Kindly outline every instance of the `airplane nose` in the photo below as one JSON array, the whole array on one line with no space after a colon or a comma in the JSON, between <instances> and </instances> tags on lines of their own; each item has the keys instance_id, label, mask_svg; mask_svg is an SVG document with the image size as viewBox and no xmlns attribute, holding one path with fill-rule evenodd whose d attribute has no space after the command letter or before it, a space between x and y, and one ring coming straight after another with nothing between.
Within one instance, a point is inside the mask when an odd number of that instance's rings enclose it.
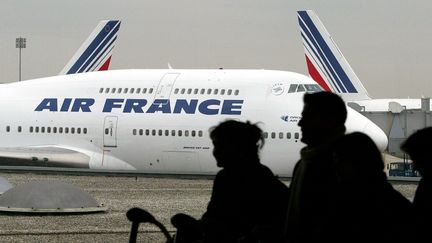
<instances>
[{"instance_id":1,"label":"airplane nose","mask_svg":"<svg viewBox=\"0 0 432 243\"><path fill-rule=\"evenodd\" d=\"M368 135L375 143L381 152L386 151L388 143L388 139L386 135L383 130L370 120L356 111L349 107L347 107L348 114L346 124L347 133L356 132L354 131L362 132Z\"/></svg>"},{"instance_id":2,"label":"airplane nose","mask_svg":"<svg viewBox=\"0 0 432 243\"><path fill-rule=\"evenodd\" d=\"M385 151L387 149L388 143L388 138L381 128L380 128L375 124L373 122L369 121L364 128L363 131L366 134L373 140L381 152Z\"/></svg>"}]
</instances>

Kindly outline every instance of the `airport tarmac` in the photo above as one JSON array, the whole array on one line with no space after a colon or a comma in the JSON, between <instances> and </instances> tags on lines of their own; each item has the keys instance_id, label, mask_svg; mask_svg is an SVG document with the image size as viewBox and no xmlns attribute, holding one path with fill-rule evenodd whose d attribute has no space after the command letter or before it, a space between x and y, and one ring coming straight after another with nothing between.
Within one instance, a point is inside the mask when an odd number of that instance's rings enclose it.
<instances>
[{"instance_id":1,"label":"airport tarmac","mask_svg":"<svg viewBox=\"0 0 432 243\"><path fill-rule=\"evenodd\" d=\"M186 179L140 176L135 177L120 175L81 175L57 174L42 172L1 172L0 176L4 177L15 186L27 182L44 180L65 182L79 187L90 194L99 202L108 207L107 211L103 213L74 215L14 215L0 214L0 242L127 242L131 224L124 215L131 207L139 207L147 210L159 220L174 234L174 229L170 224L170 217L176 213L183 212L199 218L205 210L208 201L210 197L212 186L212 179L200 178ZM137 242L165 242L164 236L153 225L145 224L140 226ZM395 188L412 201L417 184L415 182L392 182ZM284 181L287 185L290 181Z\"/></svg>"}]
</instances>

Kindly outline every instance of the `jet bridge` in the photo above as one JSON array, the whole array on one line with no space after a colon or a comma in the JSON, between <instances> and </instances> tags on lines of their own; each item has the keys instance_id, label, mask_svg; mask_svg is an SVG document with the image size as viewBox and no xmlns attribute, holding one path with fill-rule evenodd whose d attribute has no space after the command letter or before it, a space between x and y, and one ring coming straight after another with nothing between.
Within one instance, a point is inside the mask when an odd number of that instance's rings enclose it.
<instances>
[{"instance_id":1,"label":"jet bridge","mask_svg":"<svg viewBox=\"0 0 432 243\"><path fill-rule=\"evenodd\" d=\"M430 107L430 98L421 98L421 109L408 109L396 102L389 102L389 106L388 111L373 112L365 110L365 108L354 102L349 102L348 105L372 121L382 129L388 137L388 146L387 150L389 154L400 158L404 158L404 154L400 147L401 143L414 132L425 127L432 126L432 117Z\"/></svg>"}]
</instances>

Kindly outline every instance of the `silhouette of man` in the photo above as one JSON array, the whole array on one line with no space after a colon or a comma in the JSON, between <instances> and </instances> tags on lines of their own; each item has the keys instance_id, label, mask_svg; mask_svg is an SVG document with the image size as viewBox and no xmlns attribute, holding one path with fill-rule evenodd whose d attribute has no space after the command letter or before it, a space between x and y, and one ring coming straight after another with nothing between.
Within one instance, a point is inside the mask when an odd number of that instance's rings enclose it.
<instances>
[{"instance_id":1,"label":"silhouette of man","mask_svg":"<svg viewBox=\"0 0 432 243\"><path fill-rule=\"evenodd\" d=\"M199 222L199 226L203 232L204 242L257 242L257 238L262 242L279 242L282 237L289 191L288 187L276 178L269 168L260 163L259 152L264 144L263 131L257 126L248 122L243 122L232 120L227 120L212 128L210 134L214 147L213 154L217 162L217 166L222 168L215 177L211 198L206 211Z\"/></svg>"},{"instance_id":2,"label":"silhouette of man","mask_svg":"<svg viewBox=\"0 0 432 243\"><path fill-rule=\"evenodd\" d=\"M418 171L421 177L421 178L417 187L413 202L413 206L416 224L416 228L415 231L419 239L424 239L426 243L430 237L429 231L432 229L432 164L431 153L432 127L428 127L417 131L407 138L407 140L401 145L401 149L407 153L412 160L414 169Z\"/></svg>"},{"instance_id":3,"label":"silhouette of man","mask_svg":"<svg viewBox=\"0 0 432 243\"><path fill-rule=\"evenodd\" d=\"M307 145L300 152L301 157L295 166L290 186L290 194L286 220L285 239L286 242L305 242L322 241L327 239L331 241L331 237L328 236L329 232L331 217L328 212L331 195L331 191L336 182L335 175L333 168L333 155L332 151L334 142L345 134L345 122L347 115L347 110L344 102L338 95L328 92L317 92L304 94L304 107L302 113L302 117L298 124L301 128L302 136L301 141Z\"/></svg>"},{"instance_id":4,"label":"silhouette of man","mask_svg":"<svg viewBox=\"0 0 432 243\"><path fill-rule=\"evenodd\" d=\"M332 238L332 242L397 242L402 241L409 242L413 239L410 234L400 234L400 229L404 229L408 232L412 231L412 206L409 200L393 188L387 179L384 169L384 164L381 153L371 138L363 133L356 132L346 135L337 141L334 147L334 165L336 174L337 182L333 199L334 203L329 204L332 208L330 212L333 218L335 231Z\"/></svg>"}]
</instances>

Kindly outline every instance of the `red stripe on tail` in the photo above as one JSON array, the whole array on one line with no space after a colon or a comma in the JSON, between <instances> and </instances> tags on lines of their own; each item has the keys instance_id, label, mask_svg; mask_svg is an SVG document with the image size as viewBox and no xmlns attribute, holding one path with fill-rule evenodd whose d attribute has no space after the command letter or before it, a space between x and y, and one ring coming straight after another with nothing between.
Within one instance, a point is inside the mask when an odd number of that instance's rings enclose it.
<instances>
[{"instance_id":1,"label":"red stripe on tail","mask_svg":"<svg viewBox=\"0 0 432 243\"><path fill-rule=\"evenodd\" d=\"M312 63L307 56L308 55L305 55L308 69L308 71L310 75L323 89L327 91L331 91L329 87L324 80Z\"/></svg>"},{"instance_id":2,"label":"red stripe on tail","mask_svg":"<svg viewBox=\"0 0 432 243\"><path fill-rule=\"evenodd\" d=\"M100 68L98 71L103 71L108 70L110 64L111 56L110 56L106 61Z\"/></svg>"}]
</instances>

